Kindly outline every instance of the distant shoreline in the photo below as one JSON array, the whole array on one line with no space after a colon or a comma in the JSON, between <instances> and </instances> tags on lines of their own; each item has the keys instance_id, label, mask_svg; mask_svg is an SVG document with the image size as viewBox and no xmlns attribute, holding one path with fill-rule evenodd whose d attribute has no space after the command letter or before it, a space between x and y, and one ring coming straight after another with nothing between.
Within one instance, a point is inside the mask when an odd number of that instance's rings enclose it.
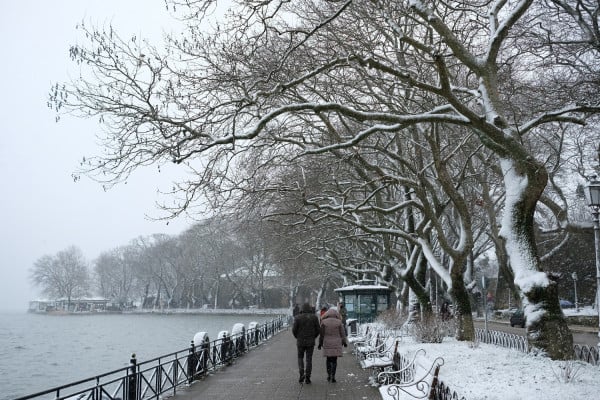
<instances>
[{"instance_id":1,"label":"distant shoreline","mask_svg":"<svg viewBox=\"0 0 600 400\"><path fill-rule=\"evenodd\" d=\"M52 311L28 311L38 315L65 316L63 315L99 315L118 314L141 315L151 314L162 315L248 315L285 315L290 314L289 308L249 309L171 309L141 309L117 311L93 311L71 312L54 310Z\"/></svg>"},{"instance_id":2,"label":"distant shoreline","mask_svg":"<svg viewBox=\"0 0 600 400\"><path fill-rule=\"evenodd\" d=\"M276 315L289 314L290 310L287 308L279 308L275 309L269 308L271 309L161 309L126 310L121 313L126 314L160 314L164 315L177 314L206 315Z\"/></svg>"}]
</instances>

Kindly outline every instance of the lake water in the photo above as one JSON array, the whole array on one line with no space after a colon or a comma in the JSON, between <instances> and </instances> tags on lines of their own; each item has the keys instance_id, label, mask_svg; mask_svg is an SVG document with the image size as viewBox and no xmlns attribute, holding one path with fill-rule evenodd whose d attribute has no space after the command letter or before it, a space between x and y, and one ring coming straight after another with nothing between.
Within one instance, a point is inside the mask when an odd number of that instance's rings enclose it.
<instances>
[{"instance_id":1,"label":"lake water","mask_svg":"<svg viewBox=\"0 0 600 400\"><path fill-rule=\"evenodd\" d=\"M155 314L45 315L22 313L0 313L0 400L9 400L127 366L132 353L136 354L137 360L141 362L161 355L188 348L196 332L207 331L211 340L216 339L217 333L222 330L230 331L234 324L240 322L247 326L250 321L261 323L274 317L265 315L225 315Z\"/></svg>"}]
</instances>

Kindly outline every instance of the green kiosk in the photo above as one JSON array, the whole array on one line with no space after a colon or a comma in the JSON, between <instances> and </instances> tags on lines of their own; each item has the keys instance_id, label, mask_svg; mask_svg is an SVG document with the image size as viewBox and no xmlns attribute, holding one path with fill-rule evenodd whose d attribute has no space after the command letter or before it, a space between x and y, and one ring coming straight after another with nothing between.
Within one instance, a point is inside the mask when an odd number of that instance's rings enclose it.
<instances>
[{"instance_id":1,"label":"green kiosk","mask_svg":"<svg viewBox=\"0 0 600 400\"><path fill-rule=\"evenodd\" d=\"M378 284L375 280L368 280L364 279L357 282L353 285L335 289L338 294L340 299L346 305L348 324L353 320L359 323L366 323L374 321L378 314L390 308L390 295L392 290L389 287Z\"/></svg>"}]
</instances>

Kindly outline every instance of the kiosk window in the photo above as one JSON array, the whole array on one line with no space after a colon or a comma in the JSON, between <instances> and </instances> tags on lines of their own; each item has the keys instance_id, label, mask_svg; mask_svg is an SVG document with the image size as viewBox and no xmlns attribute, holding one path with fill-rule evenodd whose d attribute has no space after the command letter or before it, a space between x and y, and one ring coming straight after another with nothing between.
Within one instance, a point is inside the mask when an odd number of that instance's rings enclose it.
<instances>
[{"instance_id":1,"label":"kiosk window","mask_svg":"<svg viewBox=\"0 0 600 400\"><path fill-rule=\"evenodd\" d=\"M354 295L346 295L345 294L344 299L345 306L348 312L353 312L355 308L354 306L356 298L356 296Z\"/></svg>"},{"instance_id":2,"label":"kiosk window","mask_svg":"<svg viewBox=\"0 0 600 400\"><path fill-rule=\"evenodd\" d=\"M359 298L360 304L359 313L364 314L372 314L376 309L377 305L375 297L372 295L360 295Z\"/></svg>"}]
</instances>

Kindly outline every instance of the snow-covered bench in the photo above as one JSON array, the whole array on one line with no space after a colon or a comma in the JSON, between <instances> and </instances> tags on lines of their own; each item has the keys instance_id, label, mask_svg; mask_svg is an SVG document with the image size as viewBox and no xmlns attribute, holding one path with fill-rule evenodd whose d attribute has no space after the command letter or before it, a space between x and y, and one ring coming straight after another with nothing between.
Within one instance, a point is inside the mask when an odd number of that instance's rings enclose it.
<instances>
[{"instance_id":1,"label":"snow-covered bench","mask_svg":"<svg viewBox=\"0 0 600 400\"><path fill-rule=\"evenodd\" d=\"M357 334L353 335L348 335L348 341L351 343L364 342L371 334L369 325L366 325L364 332L360 332L360 330Z\"/></svg>"},{"instance_id":2,"label":"snow-covered bench","mask_svg":"<svg viewBox=\"0 0 600 400\"><path fill-rule=\"evenodd\" d=\"M420 349L410 358L400 355L400 359L396 369L384 371L378 374L377 381L383 384L378 389L383 400L396 400L419 399L431 398L432 393L435 389L440 368L444 363L443 359L439 357L432 361L427 358L424 350Z\"/></svg>"},{"instance_id":3,"label":"snow-covered bench","mask_svg":"<svg viewBox=\"0 0 600 400\"><path fill-rule=\"evenodd\" d=\"M381 346L377 348L372 352L366 354L364 359L360 360L360 364L361 368L371 370L370 380L372 385L378 386L377 381L376 381L378 373L384 371L385 369L393 366L395 361L394 358L397 353L399 342L403 339L400 337L396 337L394 338L389 338L382 342ZM386 348L386 343L388 344Z\"/></svg>"},{"instance_id":4,"label":"snow-covered bench","mask_svg":"<svg viewBox=\"0 0 600 400\"><path fill-rule=\"evenodd\" d=\"M384 339L380 333L372 331L372 333L368 335L364 341L357 341L353 343L353 351L355 355L359 361L363 360L367 354L375 352L382 347L385 343Z\"/></svg>"}]
</instances>

